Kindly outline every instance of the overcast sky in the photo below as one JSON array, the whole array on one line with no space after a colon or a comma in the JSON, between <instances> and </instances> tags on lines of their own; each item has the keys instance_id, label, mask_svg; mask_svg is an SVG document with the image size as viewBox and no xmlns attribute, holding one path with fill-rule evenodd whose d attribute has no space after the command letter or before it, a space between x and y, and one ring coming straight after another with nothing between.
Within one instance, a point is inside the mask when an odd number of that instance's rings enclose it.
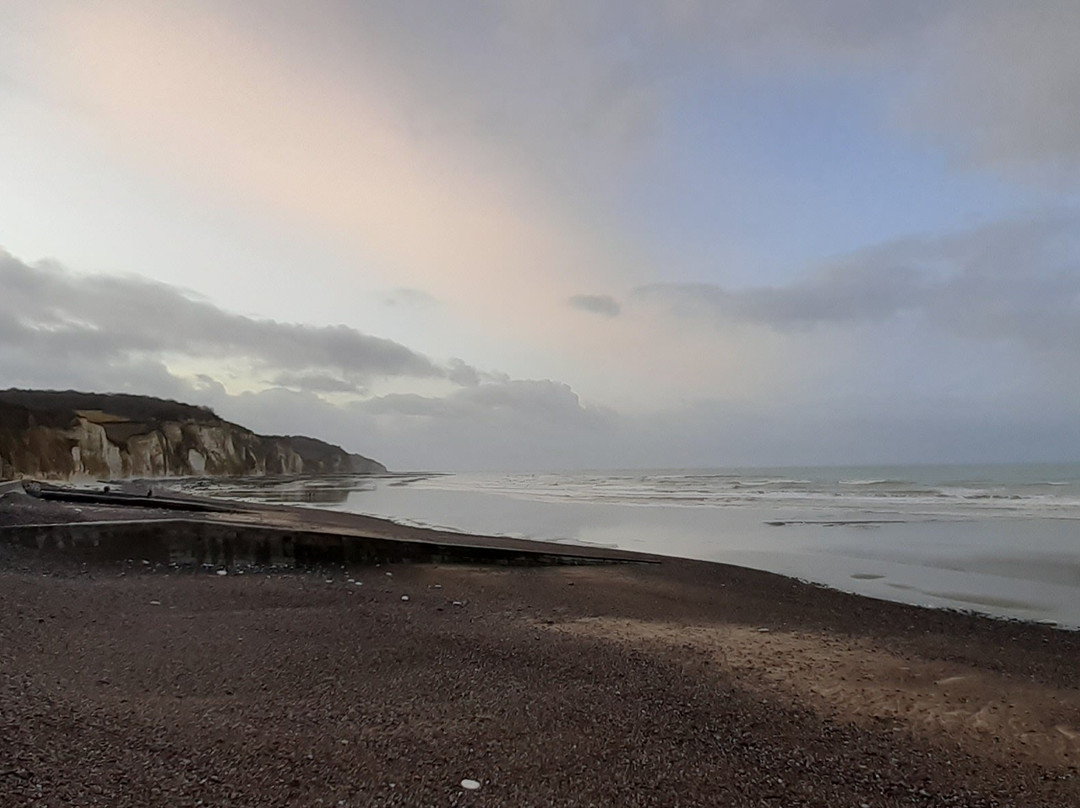
<instances>
[{"instance_id":1,"label":"overcast sky","mask_svg":"<svg viewBox=\"0 0 1080 808\"><path fill-rule=\"evenodd\" d=\"M378 458L393 468L513 469L1057 460L1080 460L1080 4L1068 2L598 0L128 1L0 0L0 385L147 393L205 405L258 431L312 434Z\"/></svg>"}]
</instances>

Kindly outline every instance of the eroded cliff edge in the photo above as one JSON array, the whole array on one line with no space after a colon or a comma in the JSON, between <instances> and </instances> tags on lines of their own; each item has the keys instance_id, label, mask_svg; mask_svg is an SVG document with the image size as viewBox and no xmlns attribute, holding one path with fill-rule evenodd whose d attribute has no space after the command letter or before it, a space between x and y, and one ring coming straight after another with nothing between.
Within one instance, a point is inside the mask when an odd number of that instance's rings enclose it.
<instances>
[{"instance_id":1,"label":"eroded cliff edge","mask_svg":"<svg viewBox=\"0 0 1080 808\"><path fill-rule=\"evenodd\" d=\"M0 392L0 479L31 477L50 479L157 477L206 475L225 476L318 473L378 473L387 471L381 463L317 439L297 436L263 436L220 418L210 409L145 396L13 389Z\"/></svg>"}]
</instances>

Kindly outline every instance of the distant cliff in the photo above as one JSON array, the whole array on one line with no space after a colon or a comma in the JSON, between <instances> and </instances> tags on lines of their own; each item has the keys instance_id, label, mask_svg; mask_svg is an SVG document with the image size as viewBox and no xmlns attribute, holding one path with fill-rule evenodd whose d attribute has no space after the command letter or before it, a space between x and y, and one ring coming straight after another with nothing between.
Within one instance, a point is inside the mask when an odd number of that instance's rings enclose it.
<instances>
[{"instance_id":1,"label":"distant cliff","mask_svg":"<svg viewBox=\"0 0 1080 808\"><path fill-rule=\"evenodd\" d=\"M0 480L27 477L66 479L85 477L100 479L179 476L225 476L347 472L360 473L386 472L384 465L314 438L295 436L261 436L245 428L222 419L209 409L149 397L120 394L91 394L68 391L12 390L0 391Z\"/></svg>"}]
</instances>

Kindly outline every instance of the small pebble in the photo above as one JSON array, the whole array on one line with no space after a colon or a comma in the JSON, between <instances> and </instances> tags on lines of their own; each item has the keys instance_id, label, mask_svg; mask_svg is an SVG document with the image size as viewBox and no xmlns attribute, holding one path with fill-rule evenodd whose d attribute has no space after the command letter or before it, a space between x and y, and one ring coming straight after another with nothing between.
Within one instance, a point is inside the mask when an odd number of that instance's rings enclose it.
<instances>
[{"instance_id":1,"label":"small pebble","mask_svg":"<svg viewBox=\"0 0 1080 808\"><path fill-rule=\"evenodd\" d=\"M470 779L463 779L461 782L461 787L467 790L478 790L481 786L480 782Z\"/></svg>"},{"instance_id":2,"label":"small pebble","mask_svg":"<svg viewBox=\"0 0 1080 808\"><path fill-rule=\"evenodd\" d=\"M409 601L409 599L410 599L408 595L402 595L401 598L402 601Z\"/></svg>"},{"instance_id":3,"label":"small pebble","mask_svg":"<svg viewBox=\"0 0 1080 808\"><path fill-rule=\"evenodd\" d=\"M161 605L161 602L157 600L151 600L150 603L150 605Z\"/></svg>"},{"instance_id":4,"label":"small pebble","mask_svg":"<svg viewBox=\"0 0 1080 808\"><path fill-rule=\"evenodd\" d=\"M220 576L225 576L229 573L224 569L220 569L216 571L216 574Z\"/></svg>"}]
</instances>

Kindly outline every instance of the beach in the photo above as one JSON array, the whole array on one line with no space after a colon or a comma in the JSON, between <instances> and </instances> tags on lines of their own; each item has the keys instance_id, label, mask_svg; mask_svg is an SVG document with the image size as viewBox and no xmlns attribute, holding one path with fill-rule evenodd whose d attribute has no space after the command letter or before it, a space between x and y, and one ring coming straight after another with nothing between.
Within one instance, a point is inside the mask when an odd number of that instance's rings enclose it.
<instances>
[{"instance_id":1,"label":"beach","mask_svg":"<svg viewBox=\"0 0 1080 808\"><path fill-rule=\"evenodd\" d=\"M590 565L379 564L345 568L196 570L139 560L90 564L7 546L0 571L0 805L399 805L1062 806L1080 803L1075 765L1080 748L1080 640L1075 633L1043 626L868 599L760 571L688 560Z\"/></svg>"}]
</instances>

